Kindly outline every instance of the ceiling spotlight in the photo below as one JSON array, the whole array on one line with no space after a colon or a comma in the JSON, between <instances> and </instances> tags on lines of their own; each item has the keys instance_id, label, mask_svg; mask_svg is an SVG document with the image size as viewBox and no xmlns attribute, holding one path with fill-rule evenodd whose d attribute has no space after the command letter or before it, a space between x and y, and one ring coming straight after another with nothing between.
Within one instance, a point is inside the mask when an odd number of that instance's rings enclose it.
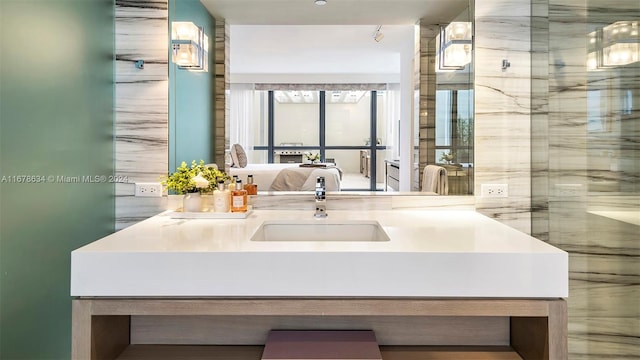
<instances>
[{"instance_id":1,"label":"ceiling spotlight","mask_svg":"<svg viewBox=\"0 0 640 360\"><path fill-rule=\"evenodd\" d=\"M315 4L318 5L326 5L327 3L327 1L325 0L315 0Z\"/></svg>"},{"instance_id":2,"label":"ceiling spotlight","mask_svg":"<svg viewBox=\"0 0 640 360\"><path fill-rule=\"evenodd\" d=\"M379 25L376 30L373 34L373 39L377 42L379 42L384 38L384 34L380 31L382 26L383 25Z\"/></svg>"}]
</instances>

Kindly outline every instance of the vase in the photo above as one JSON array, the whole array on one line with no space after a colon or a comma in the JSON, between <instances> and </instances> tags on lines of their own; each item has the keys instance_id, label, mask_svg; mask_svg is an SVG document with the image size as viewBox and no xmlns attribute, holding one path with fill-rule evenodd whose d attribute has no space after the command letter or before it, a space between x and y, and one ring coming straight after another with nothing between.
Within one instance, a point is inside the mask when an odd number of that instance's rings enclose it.
<instances>
[{"instance_id":1,"label":"vase","mask_svg":"<svg viewBox=\"0 0 640 360\"><path fill-rule=\"evenodd\" d=\"M202 211L203 200L200 193L186 193L183 198L183 212L198 212Z\"/></svg>"}]
</instances>

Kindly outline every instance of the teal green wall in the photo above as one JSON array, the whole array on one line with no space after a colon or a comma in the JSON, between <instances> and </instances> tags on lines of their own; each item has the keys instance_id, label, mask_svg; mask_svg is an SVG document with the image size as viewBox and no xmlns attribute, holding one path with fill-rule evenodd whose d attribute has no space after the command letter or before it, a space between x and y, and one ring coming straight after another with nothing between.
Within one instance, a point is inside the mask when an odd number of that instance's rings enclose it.
<instances>
[{"instance_id":1,"label":"teal green wall","mask_svg":"<svg viewBox=\"0 0 640 360\"><path fill-rule=\"evenodd\" d=\"M209 14L199 0L169 0L169 21L190 21L199 26L204 27L205 33L209 38L209 72L195 72L177 68L175 64L169 62L169 171L173 172L182 161L189 163L193 160L204 160L207 164L215 161L214 145L215 141L215 128L214 124L215 110L214 92L215 88L214 75L214 37L215 21Z\"/></svg>"},{"instance_id":2,"label":"teal green wall","mask_svg":"<svg viewBox=\"0 0 640 360\"><path fill-rule=\"evenodd\" d=\"M113 91L114 0L0 0L0 359L69 359L71 339L71 298L69 294L70 254L72 250L113 232L114 226L114 185L108 182L92 183L82 180L82 176L108 176L113 174ZM21 175L43 176L46 183L13 183ZM80 183L66 183L46 180L48 176L80 176Z\"/></svg>"}]
</instances>

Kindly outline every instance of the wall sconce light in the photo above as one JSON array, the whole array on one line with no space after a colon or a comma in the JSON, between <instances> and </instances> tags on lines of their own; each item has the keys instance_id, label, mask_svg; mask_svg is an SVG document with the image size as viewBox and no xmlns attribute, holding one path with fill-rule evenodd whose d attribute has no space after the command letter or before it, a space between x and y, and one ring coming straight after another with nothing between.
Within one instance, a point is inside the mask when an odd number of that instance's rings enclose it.
<instances>
[{"instance_id":1,"label":"wall sconce light","mask_svg":"<svg viewBox=\"0 0 640 360\"><path fill-rule=\"evenodd\" d=\"M437 42L437 55L438 69L443 70L460 70L470 63L472 58L472 22L453 22L444 27L440 26L440 33Z\"/></svg>"},{"instance_id":2,"label":"wall sconce light","mask_svg":"<svg viewBox=\"0 0 640 360\"><path fill-rule=\"evenodd\" d=\"M626 65L640 61L640 46L639 21L618 21L588 34L587 70L592 71L604 68L609 68Z\"/></svg>"},{"instance_id":3,"label":"wall sconce light","mask_svg":"<svg viewBox=\"0 0 640 360\"><path fill-rule=\"evenodd\" d=\"M638 21L618 21L602 29L602 65L606 67L618 66L630 64L639 61L640 49L640 38L638 30Z\"/></svg>"},{"instance_id":4,"label":"wall sconce light","mask_svg":"<svg viewBox=\"0 0 640 360\"><path fill-rule=\"evenodd\" d=\"M203 28L197 26L191 22L172 22L172 34L171 38L172 50L172 61L180 68L190 70L208 71L208 38Z\"/></svg>"}]
</instances>

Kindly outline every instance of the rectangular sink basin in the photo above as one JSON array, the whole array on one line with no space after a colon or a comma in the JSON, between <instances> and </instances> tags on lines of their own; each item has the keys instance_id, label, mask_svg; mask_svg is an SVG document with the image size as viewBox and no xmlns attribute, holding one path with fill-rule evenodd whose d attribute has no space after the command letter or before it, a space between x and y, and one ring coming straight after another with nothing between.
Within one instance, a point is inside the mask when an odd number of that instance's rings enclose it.
<instances>
[{"instance_id":1,"label":"rectangular sink basin","mask_svg":"<svg viewBox=\"0 0 640 360\"><path fill-rule=\"evenodd\" d=\"M255 241L293 241L297 242L314 241L366 242L390 241L389 237L377 221L329 221L325 219L317 220L305 221L265 221L256 231L250 240Z\"/></svg>"}]
</instances>

